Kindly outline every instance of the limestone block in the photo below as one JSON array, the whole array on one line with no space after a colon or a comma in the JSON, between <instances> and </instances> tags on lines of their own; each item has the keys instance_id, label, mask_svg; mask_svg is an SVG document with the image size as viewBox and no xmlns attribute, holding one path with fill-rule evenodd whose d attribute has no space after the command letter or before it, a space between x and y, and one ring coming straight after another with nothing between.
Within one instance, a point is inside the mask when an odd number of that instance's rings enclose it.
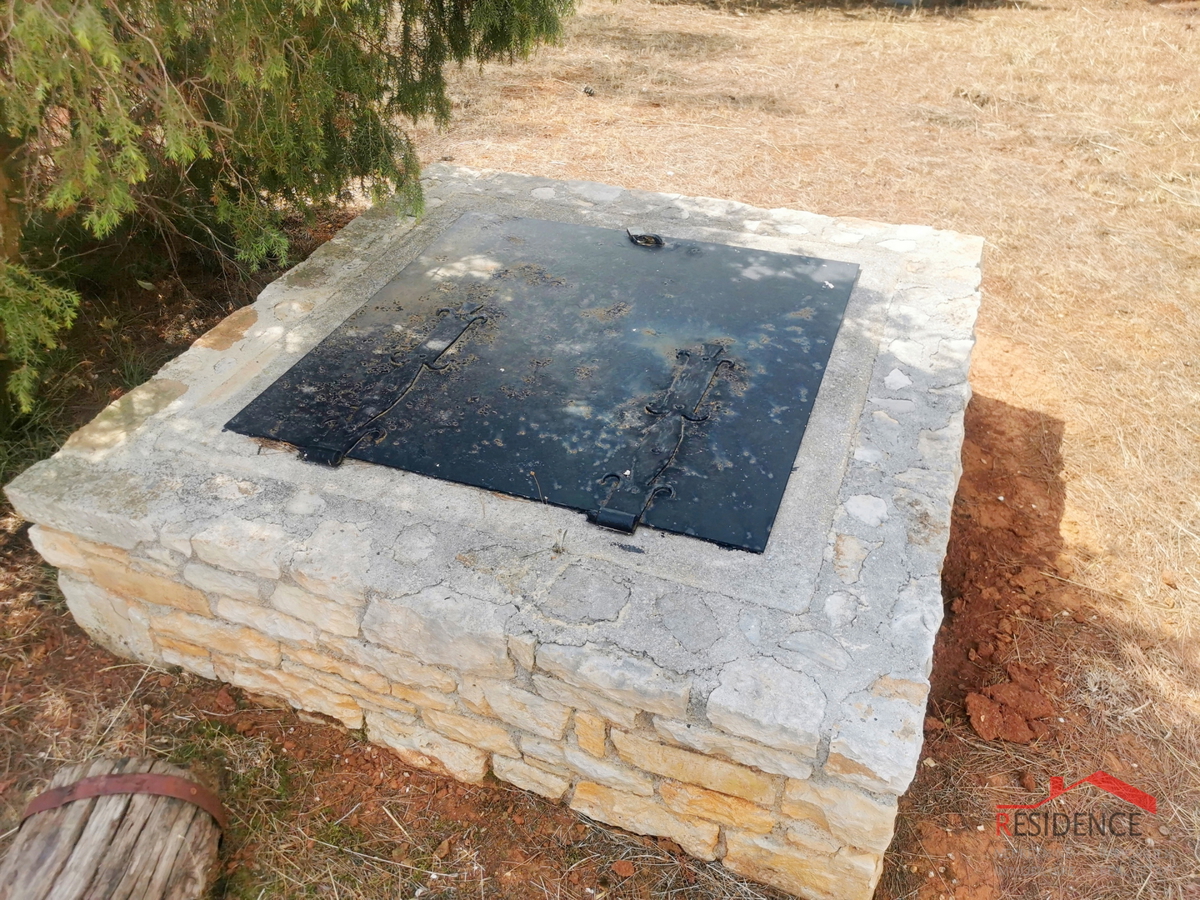
<instances>
[{"instance_id":1,"label":"limestone block","mask_svg":"<svg viewBox=\"0 0 1200 900\"><path fill-rule=\"evenodd\" d=\"M150 617L151 632L179 640L204 646L214 653L248 659L273 667L280 663L281 653L278 642L270 639L248 628L179 612L167 615Z\"/></svg>"},{"instance_id":2,"label":"limestone block","mask_svg":"<svg viewBox=\"0 0 1200 900\"><path fill-rule=\"evenodd\" d=\"M619 790L646 797L653 795L653 782L647 775L610 760L596 758L572 746L523 735L520 742L522 752L526 757L580 773L588 779Z\"/></svg>"},{"instance_id":3,"label":"limestone block","mask_svg":"<svg viewBox=\"0 0 1200 900\"><path fill-rule=\"evenodd\" d=\"M311 624L268 608L225 597L218 597L216 605L216 615L223 619L252 628L274 639L303 644L316 644L317 629Z\"/></svg>"},{"instance_id":4,"label":"limestone block","mask_svg":"<svg viewBox=\"0 0 1200 900\"><path fill-rule=\"evenodd\" d=\"M367 729L371 740L380 743L396 752L409 765L447 775L469 783L481 783L488 771L488 754L476 748L452 740L418 725L408 725L381 713L367 712Z\"/></svg>"},{"instance_id":5,"label":"limestone block","mask_svg":"<svg viewBox=\"0 0 1200 900\"><path fill-rule=\"evenodd\" d=\"M149 618L145 609L63 569L59 574L58 583L69 608L76 621L91 638L118 656L135 659L150 664L156 664L160 657L150 634Z\"/></svg>"},{"instance_id":6,"label":"limestone block","mask_svg":"<svg viewBox=\"0 0 1200 900\"><path fill-rule=\"evenodd\" d=\"M448 672L426 665L408 656L397 654L361 640L349 640L330 634L321 634L321 643L337 654L360 665L374 669L392 682L411 686L418 685L449 693L455 690L457 682Z\"/></svg>"},{"instance_id":7,"label":"limestone block","mask_svg":"<svg viewBox=\"0 0 1200 900\"><path fill-rule=\"evenodd\" d=\"M486 681L481 685L488 704L498 718L521 729L554 740L561 740L571 716L571 709L564 705L547 699L506 682Z\"/></svg>"},{"instance_id":8,"label":"limestone block","mask_svg":"<svg viewBox=\"0 0 1200 900\"><path fill-rule=\"evenodd\" d=\"M28 532L32 545L47 563L58 568L67 568L86 572L88 568L88 561L81 548L79 540L72 535L36 524L31 526Z\"/></svg>"},{"instance_id":9,"label":"limestone block","mask_svg":"<svg viewBox=\"0 0 1200 900\"><path fill-rule=\"evenodd\" d=\"M659 788L660 795L669 808L678 813L757 833L767 833L775 826L776 818L773 814L759 806L742 799L693 785L672 781L664 781Z\"/></svg>"},{"instance_id":10,"label":"limestone block","mask_svg":"<svg viewBox=\"0 0 1200 900\"><path fill-rule=\"evenodd\" d=\"M527 670L532 671L535 665L535 654L537 642L533 635L526 634L508 636L508 645L510 654L517 663Z\"/></svg>"},{"instance_id":11,"label":"limestone block","mask_svg":"<svg viewBox=\"0 0 1200 900\"><path fill-rule=\"evenodd\" d=\"M924 705L918 706L903 699L876 696L868 692L861 692L848 698L843 705L843 716L835 727L824 772L870 790L898 795L904 792L914 777L921 747Z\"/></svg>"},{"instance_id":12,"label":"limestone block","mask_svg":"<svg viewBox=\"0 0 1200 900\"><path fill-rule=\"evenodd\" d=\"M211 616L209 601L201 592L173 580L134 570L123 564L103 558L91 558L89 570L93 580L109 592L130 600L137 600L176 608L201 616Z\"/></svg>"},{"instance_id":13,"label":"limestone block","mask_svg":"<svg viewBox=\"0 0 1200 900\"><path fill-rule=\"evenodd\" d=\"M298 584L314 593L345 604L360 605L366 600L363 579L369 568L371 541L355 524L327 521L322 522L295 555L291 564L291 575Z\"/></svg>"},{"instance_id":14,"label":"limestone block","mask_svg":"<svg viewBox=\"0 0 1200 900\"><path fill-rule=\"evenodd\" d=\"M770 836L729 830L726 834L726 853L721 862L731 870L746 877L772 885L797 896L817 900L868 900L872 897L878 876L871 877L851 860L838 859L837 854L827 855L806 852Z\"/></svg>"},{"instance_id":15,"label":"limestone block","mask_svg":"<svg viewBox=\"0 0 1200 900\"><path fill-rule=\"evenodd\" d=\"M479 715L490 718L497 718L484 692L484 684L489 682L489 679L483 679L471 676L463 676L459 678L458 693L458 698L469 710Z\"/></svg>"},{"instance_id":16,"label":"limestone block","mask_svg":"<svg viewBox=\"0 0 1200 900\"><path fill-rule=\"evenodd\" d=\"M816 821L825 825L835 838L846 844L881 852L886 849L892 838L897 806L895 798L876 799L850 787L831 783L815 783L810 781L788 780L780 810L784 815L795 819Z\"/></svg>"},{"instance_id":17,"label":"limestone block","mask_svg":"<svg viewBox=\"0 0 1200 900\"><path fill-rule=\"evenodd\" d=\"M188 385L173 380L156 378L133 389L109 405L87 425L72 434L63 446L65 451L85 454L114 448L127 440L151 416L164 409L188 390Z\"/></svg>"},{"instance_id":18,"label":"limestone block","mask_svg":"<svg viewBox=\"0 0 1200 900\"><path fill-rule=\"evenodd\" d=\"M621 705L668 715L681 716L686 714L690 692L690 679L675 675L643 659L603 650L592 644L579 647L543 643L537 648L536 660L538 668L573 686L598 694Z\"/></svg>"},{"instance_id":19,"label":"limestone block","mask_svg":"<svg viewBox=\"0 0 1200 900\"><path fill-rule=\"evenodd\" d=\"M284 659L280 665L283 671L334 694L353 697L360 706L368 704L381 709L394 710L412 716L416 710L413 704L398 700L386 693L374 692L354 682L344 680L336 675L310 668L289 659Z\"/></svg>"},{"instance_id":20,"label":"limestone block","mask_svg":"<svg viewBox=\"0 0 1200 900\"><path fill-rule=\"evenodd\" d=\"M449 697L434 690L416 686L394 683L391 687L391 696L420 707L435 710L448 710L454 708L454 703Z\"/></svg>"},{"instance_id":21,"label":"limestone block","mask_svg":"<svg viewBox=\"0 0 1200 900\"><path fill-rule=\"evenodd\" d=\"M190 562L183 569L183 579L198 590L252 603L261 604L258 584L252 580L220 570L198 562Z\"/></svg>"},{"instance_id":22,"label":"limestone block","mask_svg":"<svg viewBox=\"0 0 1200 900\"><path fill-rule=\"evenodd\" d=\"M519 760L498 756L493 758L492 765L493 772L497 777L522 789L530 791L553 801L559 801L570 787L570 781Z\"/></svg>"},{"instance_id":23,"label":"limestone block","mask_svg":"<svg viewBox=\"0 0 1200 900\"><path fill-rule=\"evenodd\" d=\"M411 654L427 664L448 666L467 673L503 678L511 677L515 671L507 650L504 623L514 610L510 606L502 607L439 587L430 587L414 595L398 598L375 598L368 606L362 625L364 636L390 650Z\"/></svg>"},{"instance_id":24,"label":"limestone block","mask_svg":"<svg viewBox=\"0 0 1200 900\"><path fill-rule=\"evenodd\" d=\"M293 585L279 583L270 596L270 605L282 612L318 626L323 631L345 637L356 637L359 632L358 614L359 608L323 598Z\"/></svg>"},{"instance_id":25,"label":"limestone block","mask_svg":"<svg viewBox=\"0 0 1200 900\"><path fill-rule=\"evenodd\" d=\"M340 721L350 729L362 728L363 714L359 705L352 697L330 691L309 681L296 673L275 669L267 669L239 660L218 656L212 659L217 678L248 691L282 698L295 708L320 713Z\"/></svg>"},{"instance_id":26,"label":"limestone block","mask_svg":"<svg viewBox=\"0 0 1200 900\"><path fill-rule=\"evenodd\" d=\"M389 680L374 670L301 647L286 647L284 651L285 656L309 668L335 675L347 681L358 684L369 691L380 694L387 694L390 689Z\"/></svg>"},{"instance_id":27,"label":"limestone block","mask_svg":"<svg viewBox=\"0 0 1200 900\"><path fill-rule=\"evenodd\" d=\"M215 567L277 580L281 574L279 559L287 549L287 536L281 527L271 523L251 521L227 514L191 538L191 546L199 558Z\"/></svg>"},{"instance_id":28,"label":"limestone block","mask_svg":"<svg viewBox=\"0 0 1200 900\"><path fill-rule=\"evenodd\" d=\"M204 648L182 641L176 641L161 635L156 637L155 641L159 648L161 658L164 664L177 666L191 673L210 680L216 680L217 678L210 654Z\"/></svg>"},{"instance_id":29,"label":"limestone block","mask_svg":"<svg viewBox=\"0 0 1200 900\"><path fill-rule=\"evenodd\" d=\"M637 711L593 694L573 687L555 679L535 674L532 679L534 686L538 693L547 698L566 705L591 711L608 721L626 728L635 728Z\"/></svg>"},{"instance_id":30,"label":"limestone block","mask_svg":"<svg viewBox=\"0 0 1200 900\"><path fill-rule=\"evenodd\" d=\"M577 742L582 749L594 756L601 757L606 755L607 726L604 720L585 712L576 711L574 722L574 729Z\"/></svg>"},{"instance_id":31,"label":"limestone block","mask_svg":"<svg viewBox=\"0 0 1200 900\"><path fill-rule=\"evenodd\" d=\"M776 779L745 767L645 739L613 728L610 736L621 758L637 768L680 781L702 785L713 790L764 805L773 804L777 791Z\"/></svg>"},{"instance_id":32,"label":"limestone block","mask_svg":"<svg viewBox=\"0 0 1200 900\"><path fill-rule=\"evenodd\" d=\"M506 730L495 723L442 711L427 710L422 714L426 724L442 734L454 740L504 756L519 758L521 754L511 736Z\"/></svg>"},{"instance_id":33,"label":"limestone block","mask_svg":"<svg viewBox=\"0 0 1200 900\"><path fill-rule=\"evenodd\" d=\"M717 825L703 820L675 814L652 799L615 790L589 782L582 782L576 786L571 808L593 819L617 826L636 833L666 837L677 842L687 853L704 860L715 860L719 829Z\"/></svg>"},{"instance_id":34,"label":"limestone block","mask_svg":"<svg viewBox=\"0 0 1200 900\"><path fill-rule=\"evenodd\" d=\"M776 750L699 725L654 717L654 730L665 740L685 746L709 756L719 756L769 773L804 779L812 775L812 765L808 761L786 751Z\"/></svg>"},{"instance_id":35,"label":"limestone block","mask_svg":"<svg viewBox=\"0 0 1200 900\"><path fill-rule=\"evenodd\" d=\"M825 696L811 677L788 669L772 659L758 658L733 661L722 669L717 688L710 694L706 709L709 720L724 731L765 744L772 748L789 750L807 757L815 756L826 703Z\"/></svg>"}]
</instances>

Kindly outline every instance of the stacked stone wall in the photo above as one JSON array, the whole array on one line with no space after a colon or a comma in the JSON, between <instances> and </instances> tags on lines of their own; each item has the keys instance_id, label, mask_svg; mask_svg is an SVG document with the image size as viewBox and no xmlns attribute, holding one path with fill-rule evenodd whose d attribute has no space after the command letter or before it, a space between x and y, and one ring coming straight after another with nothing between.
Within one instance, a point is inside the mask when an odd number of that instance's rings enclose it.
<instances>
[{"instance_id":1,"label":"stacked stone wall","mask_svg":"<svg viewBox=\"0 0 1200 900\"><path fill-rule=\"evenodd\" d=\"M870 898L893 830L897 799L888 790L888 774L822 754L816 731L824 711L803 696L793 710L782 696L777 717L763 717L756 672L733 672L707 700L708 722L694 716L690 682L638 658L618 656L603 648L539 644L530 636L465 640L451 628L437 636L437 622L425 622L419 655L403 622L389 622L385 607L351 595L335 576L326 580L280 566L281 548L261 526L230 519L190 537L176 529L159 541L122 549L35 524L29 532L36 548L60 573L59 583L73 616L92 637L118 654L158 666L173 666L330 717L397 753L407 764L478 784L490 774L614 826L673 840L695 858L721 861L732 870L807 898ZM905 687L885 683L877 688L882 701ZM440 655L461 660L459 667L427 663ZM752 739L772 735L775 747Z\"/></svg>"}]
</instances>

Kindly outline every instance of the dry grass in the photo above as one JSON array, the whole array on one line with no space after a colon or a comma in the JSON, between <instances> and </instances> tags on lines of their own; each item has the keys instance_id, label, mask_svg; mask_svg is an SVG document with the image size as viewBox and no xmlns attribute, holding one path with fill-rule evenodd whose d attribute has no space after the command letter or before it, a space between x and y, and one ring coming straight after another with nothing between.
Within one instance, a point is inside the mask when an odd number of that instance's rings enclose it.
<instances>
[{"instance_id":1,"label":"dry grass","mask_svg":"<svg viewBox=\"0 0 1200 900\"><path fill-rule=\"evenodd\" d=\"M1163 800L1169 831L1187 836L1179 847L1121 863L1112 847L1052 865L1011 854L1004 862L1007 896L1190 897L1200 865L1200 377L1200 5L1059 1L904 11L848 6L583 0L564 43L517 67L462 71L453 81L457 118L447 130L416 127L422 159L692 194L896 222L922 223L982 235L987 239L976 393L1062 424L1053 470L1024 473L1066 491L1057 531L1065 570L1088 598L1090 639L1078 645L1056 625L1025 627L1016 645L1061 667L1067 721L1053 751L985 745L959 724L938 741L974 741L937 789L916 798L917 811L934 815L951 803L985 819L1001 788L979 783L980 773L1085 774L1083 767L1141 758L1132 778Z\"/></svg>"}]
</instances>

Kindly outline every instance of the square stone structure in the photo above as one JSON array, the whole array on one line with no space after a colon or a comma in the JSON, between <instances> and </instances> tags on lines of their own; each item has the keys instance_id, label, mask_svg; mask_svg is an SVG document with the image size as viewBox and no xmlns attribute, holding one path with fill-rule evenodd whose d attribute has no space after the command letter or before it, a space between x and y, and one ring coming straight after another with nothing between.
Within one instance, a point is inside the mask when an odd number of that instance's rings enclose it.
<instances>
[{"instance_id":1,"label":"square stone structure","mask_svg":"<svg viewBox=\"0 0 1200 900\"><path fill-rule=\"evenodd\" d=\"M60 569L60 586L79 625L113 652L157 666L174 666L330 716L417 765L473 783L494 776L632 832L669 837L691 854L803 897L848 900L871 897L892 832L898 796L910 785L918 760L934 637L942 616L940 578L957 484L983 240L921 226L898 226L595 184L435 166L425 176L427 213L418 221L385 206L371 210L72 437L57 455L30 468L6 488L42 556ZM857 263L862 267L766 551L760 556L646 528L626 537L588 524L579 513L352 460L334 470L299 461L294 450L222 430L224 425L468 210L630 230Z\"/></svg>"}]
</instances>

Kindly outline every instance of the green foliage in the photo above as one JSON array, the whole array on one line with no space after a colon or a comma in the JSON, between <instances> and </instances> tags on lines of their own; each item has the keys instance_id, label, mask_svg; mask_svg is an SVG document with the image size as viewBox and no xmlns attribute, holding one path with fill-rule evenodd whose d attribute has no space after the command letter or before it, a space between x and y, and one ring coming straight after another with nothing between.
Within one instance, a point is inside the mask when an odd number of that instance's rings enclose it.
<instances>
[{"instance_id":1,"label":"green foliage","mask_svg":"<svg viewBox=\"0 0 1200 900\"><path fill-rule=\"evenodd\" d=\"M9 265L0 286L4 346L12 368L9 385L27 407L37 378L37 352L70 322L77 296L19 266L40 250L30 239L35 221L41 247L69 253L83 236L95 242L120 230L182 239L252 268L287 255L282 217L341 199L357 184L377 198L397 193L419 207L418 157L399 120L449 115L443 70L447 63L511 59L556 36L573 0L76 0L0 0L0 233ZM25 240L18 249L4 232L19 208Z\"/></svg>"},{"instance_id":2,"label":"green foliage","mask_svg":"<svg viewBox=\"0 0 1200 900\"><path fill-rule=\"evenodd\" d=\"M44 352L57 345L57 332L69 326L74 320L79 298L75 292L55 286L31 273L24 266L0 260L0 334L4 334L5 342L0 352L0 361L9 361L6 389L17 398L23 412L27 413L32 409L34 391L39 373L34 363Z\"/></svg>"}]
</instances>

